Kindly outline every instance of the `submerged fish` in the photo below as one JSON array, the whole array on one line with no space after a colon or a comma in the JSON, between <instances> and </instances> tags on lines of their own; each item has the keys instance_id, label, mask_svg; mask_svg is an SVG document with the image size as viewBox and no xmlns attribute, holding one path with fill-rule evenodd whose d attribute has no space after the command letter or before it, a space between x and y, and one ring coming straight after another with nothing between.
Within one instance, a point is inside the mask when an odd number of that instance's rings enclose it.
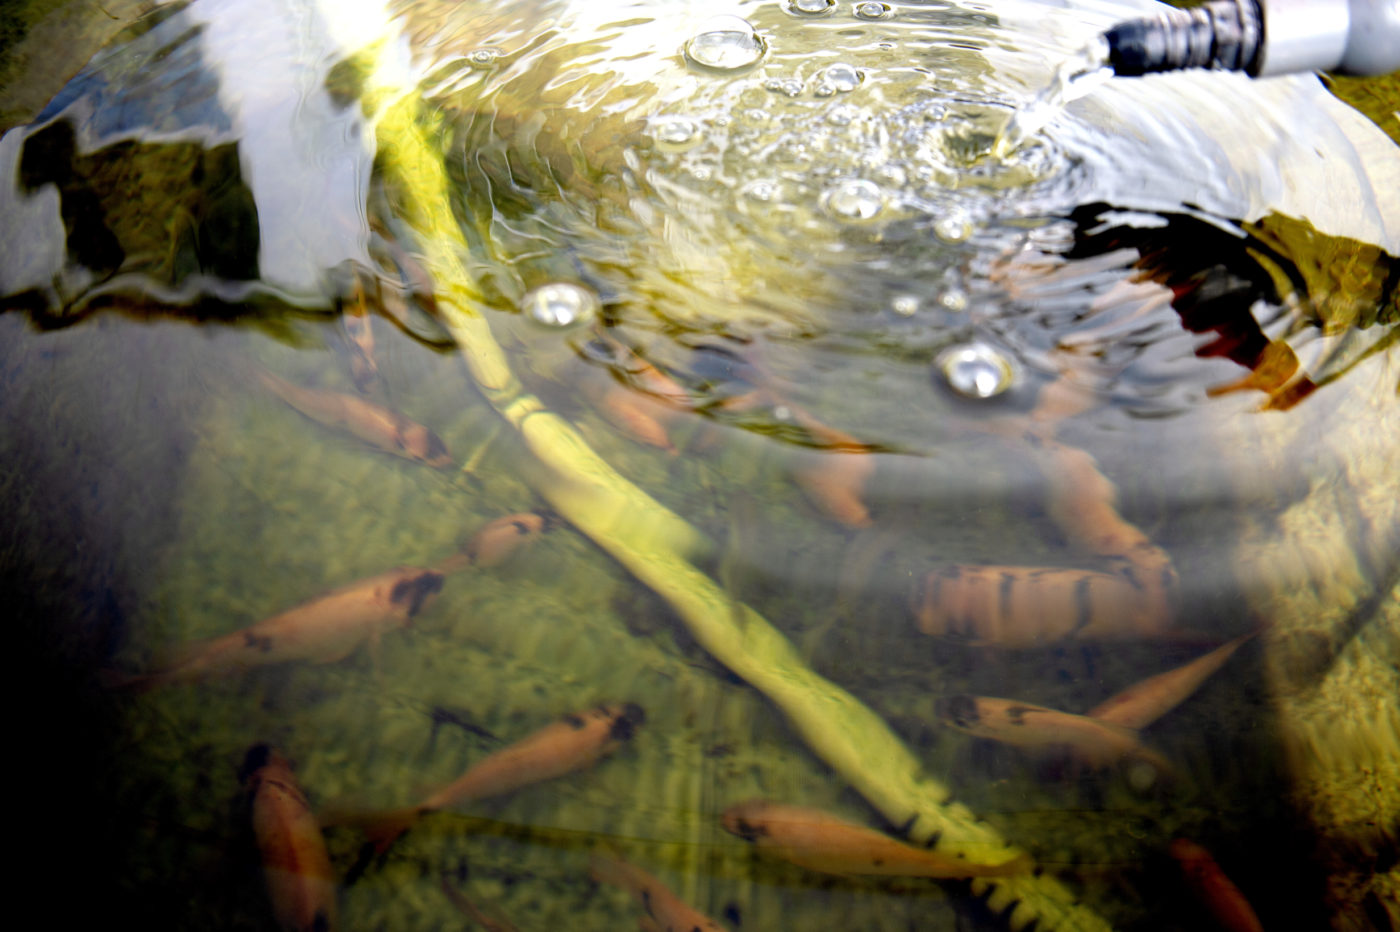
<instances>
[{"instance_id":1,"label":"submerged fish","mask_svg":"<svg viewBox=\"0 0 1400 932\"><path fill-rule=\"evenodd\" d=\"M1224 665L1237 649L1258 632L1251 632L1236 638L1181 666L1145 679L1110 698L1086 713L1090 717L1103 722L1135 729L1144 728L1189 697L1209 677Z\"/></svg>"},{"instance_id":2,"label":"submerged fish","mask_svg":"<svg viewBox=\"0 0 1400 932\"><path fill-rule=\"evenodd\" d=\"M938 700L937 713L943 724L965 733L1035 751L1067 751L1075 758L1093 767L1107 767L1127 758L1145 761L1164 774L1172 772L1171 765L1162 756L1144 745L1135 730L1089 717L1013 700L965 695L958 695Z\"/></svg>"},{"instance_id":3,"label":"submerged fish","mask_svg":"<svg viewBox=\"0 0 1400 932\"><path fill-rule=\"evenodd\" d=\"M329 427L343 430L384 451L437 468L451 465L452 459L443 441L428 428L396 412L356 396L327 390L301 387L265 371L257 373L261 382L290 406L308 418Z\"/></svg>"},{"instance_id":4,"label":"submerged fish","mask_svg":"<svg viewBox=\"0 0 1400 932\"><path fill-rule=\"evenodd\" d=\"M570 715L479 761L453 782L412 807L374 815L360 820L375 851L381 854L425 814L468 801L498 796L590 766L630 739L645 718L644 710L635 703L601 705L582 714Z\"/></svg>"},{"instance_id":5,"label":"submerged fish","mask_svg":"<svg viewBox=\"0 0 1400 932\"><path fill-rule=\"evenodd\" d=\"M593 880L618 887L632 894L647 913L638 922L644 932L722 932L723 927L679 898L657 878L638 867L618 858L595 852L590 859L590 875Z\"/></svg>"},{"instance_id":6,"label":"submerged fish","mask_svg":"<svg viewBox=\"0 0 1400 932\"><path fill-rule=\"evenodd\" d=\"M1252 907L1243 894L1218 865L1210 853L1203 846L1184 838L1177 838L1169 845L1169 853L1177 862L1191 891L1212 916L1219 928L1228 932L1262 932L1263 927Z\"/></svg>"},{"instance_id":7,"label":"submerged fish","mask_svg":"<svg viewBox=\"0 0 1400 932\"><path fill-rule=\"evenodd\" d=\"M793 479L811 502L825 514L847 527L861 528L871 525L872 519L864 499L865 484L874 472L875 462L869 447L847 433L828 426L797 406L788 405L794 420L812 435L823 451L819 459L806 461L792 470Z\"/></svg>"},{"instance_id":8,"label":"submerged fish","mask_svg":"<svg viewBox=\"0 0 1400 932\"><path fill-rule=\"evenodd\" d=\"M522 512L501 517L488 522L473 534L459 552L438 564L438 570L445 572L452 572L469 566L482 567L493 567L504 563L521 548L535 541L552 526L548 517L532 512Z\"/></svg>"},{"instance_id":9,"label":"submerged fish","mask_svg":"<svg viewBox=\"0 0 1400 932\"><path fill-rule=\"evenodd\" d=\"M179 658L163 670L130 678L118 685L152 686L241 671L254 667L296 661L331 663L346 658L367 638L373 650L384 632L406 625L441 587L444 577L439 571L414 567L401 567L348 585L232 633L181 648Z\"/></svg>"},{"instance_id":10,"label":"submerged fish","mask_svg":"<svg viewBox=\"0 0 1400 932\"><path fill-rule=\"evenodd\" d=\"M1024 854L998 864L980 864L906 844L883 834L819 810L755 799L729 807L722 815L724 829L755 844L760 851L814 871L840 875L867 875L923 877L942 879L1010 875L1030 870L1030 859Z\"/></svg>"},{"instance_id":11,"label":"submerged fish","mask_svg":"<svg viewBox=\"0 0 1400 932\"><path fill-rule=\"evenodd\" d=\"M286 760L266 744L258 744L249 750L239 773L250 801L253 832L260 852L273 913L279 927L287 932L328 932L335 923L335 880L321 830Z\"/></svg>"},{"instance_id":12,"label":"submerged fish","mask_svg":"<svg viewBox=\"0 0 1400 932\"><path fill-rule=\"evenodd\" d=\"M598 411L613 425L639 443L655 447L674 455L678 452L671 439L666 426L674 412L668 406L648 395L620 385L610 385L601 392L597 399Z\"/></svg>"},{"instance_id":13,"label":"submerged fish","mask_svg":"<svg viewBox=\"0 0 1400 932\"><path fill-rule=\"evenodd\" d=\"M368 309L369 298L360 277L356 276L354 284L354 299L343 308L340 320L350 352L349 362L352 379L357 389L362 393L368 392L378 380L379 372L375 354L374 334Z\"/></svg>"},{"instance_id":14,"label":"submerged fish","mask_svg":"<svg viewBox=\"0 0 1400 932\"><path fill-rule=\"evenodd\" d=\"M669 427L681 416L693 410L693 400L686 389L619 340L603 333L594 344L613 372L623 380L621 384L611 383L605 387L592 389L598 410L612 424L635 441L662 449L674 455L677 451L670 438Z\"/></svg>"},{"instance_id":15,"label":"submerged fish","mask_svg":"<svg viewBox=\"0 0 1400 932\"><path fill-rule=\"evenodd\" d=\"M971 645L1010 648L1032 648L1063 640L1117 640L1133 638L1176 639L1181 636L1170 628L1170 616L1162 611L1158 594L1142 586L1132 575L1060 567L952 565L929 572L915 594L913 606L919 629L929 635L958 640Z\"/></svg>"}]
</instances>

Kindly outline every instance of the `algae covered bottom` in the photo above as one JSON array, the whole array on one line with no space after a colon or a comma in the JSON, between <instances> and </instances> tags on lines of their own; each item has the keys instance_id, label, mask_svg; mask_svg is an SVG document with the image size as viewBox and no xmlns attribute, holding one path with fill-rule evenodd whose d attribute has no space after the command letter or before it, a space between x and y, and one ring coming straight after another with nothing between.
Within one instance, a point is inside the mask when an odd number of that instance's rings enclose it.
<instances>
[{"instance_id":1,"label":"algae covered bottom","mask_svg":"<svg viewBox=\"0 0 1400 932\"><path fill-rule=\"evenodd\" d=\"M104 776L63 795L75 828L124 857L105 882L112 899L155 926L436 928L468 922L590 929L701 916L714 928L1200 928L1212 902L1172 860L1180 836L1202 843L1264 922L1360 928L1393 920L1397 765L1397 273L1400 161L1394 141L1309 78L1260 83L1221 74L1106 84L1008 154L993 151L1002 126L1090 36L1143 4L733 3L338 5L199 0L161 6L70 69L0 142L5 446L6 588L77 732L33 728L68 767ZM264 743L279 749L275 814L237 775ZM283 854L325 841L336 888L328 908L322 869L285 879ZM926 866L935 878L891 876L890 858Z\"/></svg>"}]
</instances>

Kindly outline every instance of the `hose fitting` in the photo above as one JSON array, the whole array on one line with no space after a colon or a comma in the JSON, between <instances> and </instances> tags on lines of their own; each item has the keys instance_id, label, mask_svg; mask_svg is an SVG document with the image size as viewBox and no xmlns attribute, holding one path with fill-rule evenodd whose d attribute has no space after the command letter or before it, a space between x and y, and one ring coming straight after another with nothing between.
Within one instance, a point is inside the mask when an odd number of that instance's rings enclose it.
<instances>
[{"instance_id":1,"label":"hose fitting","mask_svg":"<svg viewBox=\"0 0 1400 932\"><path fill-rule=\"evenodd\" d=\"M1189 9L1167 9L1155 16L1121 23L1104 33L1109 44L1111 65L1118 76L1131 76L1190 68L1208 68L1248 71L1257 59L1263 39L1262 14L1258 0L1212 0L1204 5Z\"/></svg>"},{"instance_id":2,"label":"hose fitting","mask_svg":"<svg viewBox=\"0 0 1400 932\"><path fill-rule=\"evenodd\" d=\"M1117 75L1130 76L1189 68L1207 68L1243 71L1255 77L1322 70L1362 75L1377 75L1400 69L1400 0L1213 0L1192 9L1165 9L1158 15L1120 23L1103 34L1110 48L1109 62Z\"/></svg>"}]
</instances>

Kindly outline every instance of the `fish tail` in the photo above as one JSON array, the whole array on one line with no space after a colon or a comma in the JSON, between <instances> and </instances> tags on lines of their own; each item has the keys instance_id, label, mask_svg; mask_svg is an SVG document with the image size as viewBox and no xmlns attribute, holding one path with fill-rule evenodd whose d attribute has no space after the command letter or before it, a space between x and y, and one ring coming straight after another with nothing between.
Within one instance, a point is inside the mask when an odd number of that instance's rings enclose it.
<instances>
[{"instance_id":1,"label":"fish tail","mask_svg":"<svg viewBox=\"0 0 1400 932\"><path fill-rule=\"evenodd\" d=\"M444 558L431 568L438 572L446 575L467 569L474 565L474 561L470 555L458 552Z\"/></svg>"}]
</instances>

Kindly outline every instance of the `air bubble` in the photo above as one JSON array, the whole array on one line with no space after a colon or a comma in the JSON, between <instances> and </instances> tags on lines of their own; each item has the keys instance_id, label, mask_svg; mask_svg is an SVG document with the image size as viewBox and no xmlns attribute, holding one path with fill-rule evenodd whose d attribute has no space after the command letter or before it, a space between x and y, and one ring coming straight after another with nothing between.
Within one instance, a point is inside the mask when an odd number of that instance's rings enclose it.
<instances>
[{"instance_id":1,"label":"air bubble","mask_svg":"<svg viewBox=\"0 0 1400 932\"><path fill-rule=\"evenodd\" d=\"M690 62L709 70L731 72L749 67L761 60L767 47L752 25L738 16L722 15L707 20L696 34L684 44L684 55Z\"/></svg>"},{"instance_id":2,"label":"air bubble","mask_svg":"<svg viewBox=\"0 0 1400 932\"><path fill-rule=\"evenodd\" d=\"M590 290L572 283L560 282L543 285L527 292L521 302L521 310L529 318L539 324L553 329L562 329L595 319L600 308L600 302L596 294Z\"/></svg>"},{"instance_id":3,"label":"air bubble","mask_svg":"<svg viewBox=\"0 0 1400 932\"><path fill-rule=\"evenodd\" d=\"M834 8L837 0L789 0L787 7L791 12L806 16L814 16L826 14Z\"/></svg>"},{"instance_id":4,"label":"air bubble","mask_svg":"<svg viewBox=\"0 0 1400 932\"><path fill-rule=\"evenodd\" d=\"M872 173L880 183L895 189L904 188L908 181L908 174L902 166L892 163L877 166Z\"/></svg>"},{"instance_id":5,"label":"air bubble","mask_svg":"<svg viewBox=\"0 0 1400 932\"><path fill-rule=\"evenodd\" d=\"M950 286L940 293L938 300L941 307L948 311L955 313L961 313L967 309L969 302L969 297L966 291L958 286Z\"/></svg>"},{"instance_id":6,"label":"air bubble","mask_svg":"<svg viewBox=\"0 0 1400 932\"><path fill-rule=\"evenodd\" d=\"M780 93L790 98L794 98L802 94L805 86L801 80L793 78L769 78L764 85L765 89L776 93Z\"/></svg>"},{"instance_id":7,"label":"air bubble","mask_svg":"<svg viewBox=\"0 0 1400 932\"><path fill-rule=\"evenodd\" d=\"M937 357L935 366L946 382L954 391L968 398L987 399L998 396L1011 387L1015 380L1015 372L1009 359L995 348L981 342L976 342L947 349Z\"/></svg>"},{"instance_id":8,"label":"air bubble","mask_svg":"<svg viewBox=\"0 0 1400 932\"><path fill-rule=\"evenodd\" d=\"M884 197L879 187L872 182L862 179L855 179L845 181L830 189L823 196L822 201L825 208L831 213L844 219L867 220L877 215L884 208Z\"/></svg>"},{"instance_id":9,"label":"air bubble","mask_svg":"<svg viewBox=\"0 0 1400 932\"><path fill-rule=\"evenodd\" d=\"M874 0L866 0L855 5L854 12L857 17L866 20L877 20L889 18L893 12L888 4Z\"/></svg>"},{"instance_id":10,"label":"air bubble","mask_svg":"<svg viewBox=\"0 0 1400 932\"><path fill-rule=\"evenodd\" d=\"M764 203L771 202L777 197L778 187L776 183L766 180L755 180L747 183L739 190L748 199L755 202Z\"/></svg>"},{"instance_id":11,"label":"air bubble","mask_svg":"<svg viewBox=\"0 0 1400 932\"><path fill-rule=\"evenodd\" d=\"M469 52L466 57L469 63L475 68L486 70L495 67L504 54L504 50L493 47L482 47Z\"/></svg>"},{"instance_id":12,"label":"air bubble","mask_svg":"<svg viewBox=\"0 0 1400 932\"><path fill-rule=\"evenodd\" d=\"M917 295L904 294L895 296L891 301L891 310L896 314L903 317L911 317L919 311L921 303Z\"/></svg>"},{"instance_id":13,"label":"air bubble","mask_svg":"<svg viewBox=\"0 0 1400 932\"><path fill-rule=\"evenodd\" d=\"M963 212L954 210L939 218L933 225L933 231L940 239L950 243L958 243L966 241L971 235L973 231L973 226L970 218Z\"/></svg>"},{"instance_id":14,"label":"air bubble","mask_svg":"<svg viewBox=\"0 0 1400 932\"><path fill-rule=\"evenodd\" d=\"M860 85L862 77L859 71L851 65L844 63L835 63L824 69L820 76L823 82L830 85L837 92L850 92Z\"/></svg>"},{"instance_id":15,"label":"air bubble","mask_svg":"<svg viewBox=\"0 0 1400 932\"><path fill-rule=\"evenodd\" d=\"M658 143L667 148L683 148L697 141L701 134L700 126L695 120L684 116L667 116L654 121L651 128L654 137Z\"/></svg>"},{"instance_id":16,"label":"air bubble","mask_svg":"<svg viewBox=\"0 0 1400 932\"><path fill-rule=\"evenodd\" d=\"M826 115L827 122L839 126L846 126L852 123L861 113L858 108L845 104L832 106Z\"/></svg>"}]
</instances>

